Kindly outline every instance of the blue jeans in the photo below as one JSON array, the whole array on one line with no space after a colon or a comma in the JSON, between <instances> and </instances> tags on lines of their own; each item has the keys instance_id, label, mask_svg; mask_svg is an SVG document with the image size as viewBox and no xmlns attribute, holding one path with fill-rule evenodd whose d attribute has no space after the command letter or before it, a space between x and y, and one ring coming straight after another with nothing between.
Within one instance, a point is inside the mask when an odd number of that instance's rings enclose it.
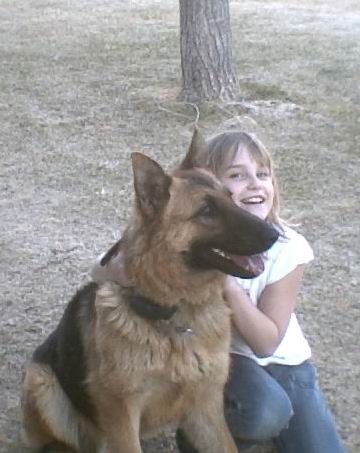
<instances>
[{"instance_id":1,"label":"blue jeans","mask_svg":"<svg viewBox=\"0 0 360 453\"><path fill-rule=\"evenodd\" d=\"M314 366L308 361L296 366L272 365L262 367L252 360L243 356L232 354L229 379L225 389L225 416L230 430L240 452L264 440L273 439L279 453L344 453L335 425L323 395L317 385ZM191 445L183 432L179 429L176 435L179 451L183 453L198 453L196 449Z\"/></svg>"},{"instance_id":2,"label":"blue jeans","mask_svg":"<svg viewBox=\"0 0 360 453\"><path fill-rule=\"evenodd\" d=\"M229 379L225 389L225 415L229 427L240 452L259 441L272 438L279 453L344 453L345 451L338 436L334 422L323 395L316 382L316 376L315 367L308 361L296 366L276 365L269 365L263 368L249 358L238 355L232 353Z\"/></svg>"}]
</instances>

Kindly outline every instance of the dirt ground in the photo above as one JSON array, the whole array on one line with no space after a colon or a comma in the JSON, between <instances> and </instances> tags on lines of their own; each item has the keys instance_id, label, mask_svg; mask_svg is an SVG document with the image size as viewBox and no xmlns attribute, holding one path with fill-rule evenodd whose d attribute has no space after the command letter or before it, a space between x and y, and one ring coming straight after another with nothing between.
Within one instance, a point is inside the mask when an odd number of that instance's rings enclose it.
<instances>
[{"instance_id":1,"label":"dirt ground","mask_svg":"<svg viewBox=\"0 0 360 453\"><path fill-rule=\"evenodd\" d=\"M169 167L182 156L188 144L195 115L192 107L176 100L180 85L178 10L177 0L18 0L1 0L0 5L0 150L1 156L0 179L1 328L0 333L0 453L25 453L20 441L19 390L23 367L35 347L56 324L68 299L79 286L88 280L88 271L95 257L113 243L126 221L132 200L132 183L129 155L133 150L143 151ZM239 101L227 104L208 103L200 108L200 125L206 136L224 128L239 127L258 134L272 149L276 162L286 216L297 223L314 248L316 259L307 272L298 307L299 318L311 344L321 386L327 397L349 453L360 453L360 393L359 216L360 68L360 9L357 1L341 0L270 1L240 0L231 2L234 52L240 85ZM147 453L176 451L170 436L146 446Z\"/></svg>"}]
</instances>

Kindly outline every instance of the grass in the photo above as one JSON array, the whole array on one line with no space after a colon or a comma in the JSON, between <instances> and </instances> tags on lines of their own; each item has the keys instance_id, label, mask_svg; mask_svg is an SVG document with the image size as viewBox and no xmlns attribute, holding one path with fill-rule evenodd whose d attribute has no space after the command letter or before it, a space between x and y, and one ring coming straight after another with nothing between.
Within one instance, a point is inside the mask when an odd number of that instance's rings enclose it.
<instances>
[{"instance_id":1,"label":"grass","mask_svg":"<svg viewBox=\"0 0 360 453\"><path fill-rule=\"evenodd\" d=\"M0 353L0 383L2 410L0 414L0 452L21 452L18 434L20 426L17 400L23 365L33 349L57 321L64 305L76 288L87 279L87 272L96 255L106 249L118 236L129 214L132 198L132 180L129 157L131 151L141 150L170 168L182 156L189 142L195 116L194 108L179 102L180 76L178 5L176 0L120 2L43 0L18 3L3 1L0 6L0 56L3 63L0 78L1 161L0 178L1 233L0 240L3 269L0 280L4 302L1 320ZM226 104L208 103L200 107L200 126L207 135L223 128L241 127L257 133L273 152L282 191L283 205L301 225L300 229L313 245L316 260L307 273L298 308L304 328L310 340L319 371L319 379L328 399L349 453L360 451L358 400L359 367L358 362L359 338L354 333L360 331L358 306L359 276L358 155L360 93L358 88L360 15L355 1L306 0L300 4L295 1L233 0L231 6L235 62L239 72L240 90L237 102ZM158 441L148 451L172 451L172 443Z\"/></svg>"}]
</instances>

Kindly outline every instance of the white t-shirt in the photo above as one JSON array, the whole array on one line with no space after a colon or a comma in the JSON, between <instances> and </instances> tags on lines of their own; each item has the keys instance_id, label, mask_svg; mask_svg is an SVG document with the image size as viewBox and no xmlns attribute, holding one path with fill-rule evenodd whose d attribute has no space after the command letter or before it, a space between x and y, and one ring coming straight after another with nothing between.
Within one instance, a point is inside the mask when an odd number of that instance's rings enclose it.
<instances>
[{"instance_id":1,"label":"white t-shirt","mask_svg":"<svg viewBox=\"0 0 360 453\"><path fill-rule=\"evenodd\" d=\"M289 227L284 227L285 237L280 237L277 241L266 253L265 268L262 274L253 279L237 279L239 283L248 294L252 302L256 305L265 286L277 282L295 269L298 265L308 263L314 258L312 249L304 237ZM311 350L307 341L304 336L295 314L296 313L292 313L290 321L284 337L272 356L261 358L256 356L244 341L234 325L233 326L233 332L231 352L247 356L256 361L259 365L264 366L273 363L288 365L298 365L311 356Z\"/></svg>"}]
</instances>

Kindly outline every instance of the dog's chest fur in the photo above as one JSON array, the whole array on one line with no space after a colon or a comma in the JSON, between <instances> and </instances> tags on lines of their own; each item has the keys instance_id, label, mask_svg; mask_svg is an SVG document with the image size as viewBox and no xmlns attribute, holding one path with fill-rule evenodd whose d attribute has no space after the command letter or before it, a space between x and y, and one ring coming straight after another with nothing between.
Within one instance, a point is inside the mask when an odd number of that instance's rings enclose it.
<instances>
[{"instance_id":1,"label":"dog's chest fur","mask_svg":"<svg viewBox=\"0 0 360 453\"><path fill-rule=\"evenodd\" d=\"M186 406L191 404L191 399L201 394L201 387L211 382L225 382L229 358L228 353L230 337L230 322L229 311L221 299L217 302L216 298L201 306L191 307L181 306L169 321L150 321L137 316L128 304L122 301L122 291L117 285L107 284L98 289L95 304L96 319L92 327L89 355L89 380L91 392L96 392L101 381L108 390L118 396L122 393L126 395L133 394L141 395L143 416L143 422L148 428L154 424L154 420L162 417L160 408L166 407L166 419L155 424L161 424L176 419ZM92 387L91 382L97 383ZM183 395L187 395L185 402Z\"/></svg>"},{"instance_id":2,"label":"dog's chest fur","mask_svg":"<svg viewBox=\"0 0 360 453\"><path fill-rule=\"evenodd\" d=\"M118 285L106 284L98 290L95 303L96 319L93 328L92 337L96 343L96 347L101 365L105 367L111 353L111 366L119 367L121 373L156 373L163 372L167 375L171 375L174 382L181 381L181 368L187 369L185 374L187 381L193 373L194 376L206 374L212 367L214 360L214 355L221 354L227 355L230 338L230 323L229 310L222 300L216 300L216 293L207 304L200 304L196 306L187 306L185 301L170 320L160 320L154 321L141 318L134 312L129 304L122 301L122 290Z\"/></svg>"}]
</instances>

